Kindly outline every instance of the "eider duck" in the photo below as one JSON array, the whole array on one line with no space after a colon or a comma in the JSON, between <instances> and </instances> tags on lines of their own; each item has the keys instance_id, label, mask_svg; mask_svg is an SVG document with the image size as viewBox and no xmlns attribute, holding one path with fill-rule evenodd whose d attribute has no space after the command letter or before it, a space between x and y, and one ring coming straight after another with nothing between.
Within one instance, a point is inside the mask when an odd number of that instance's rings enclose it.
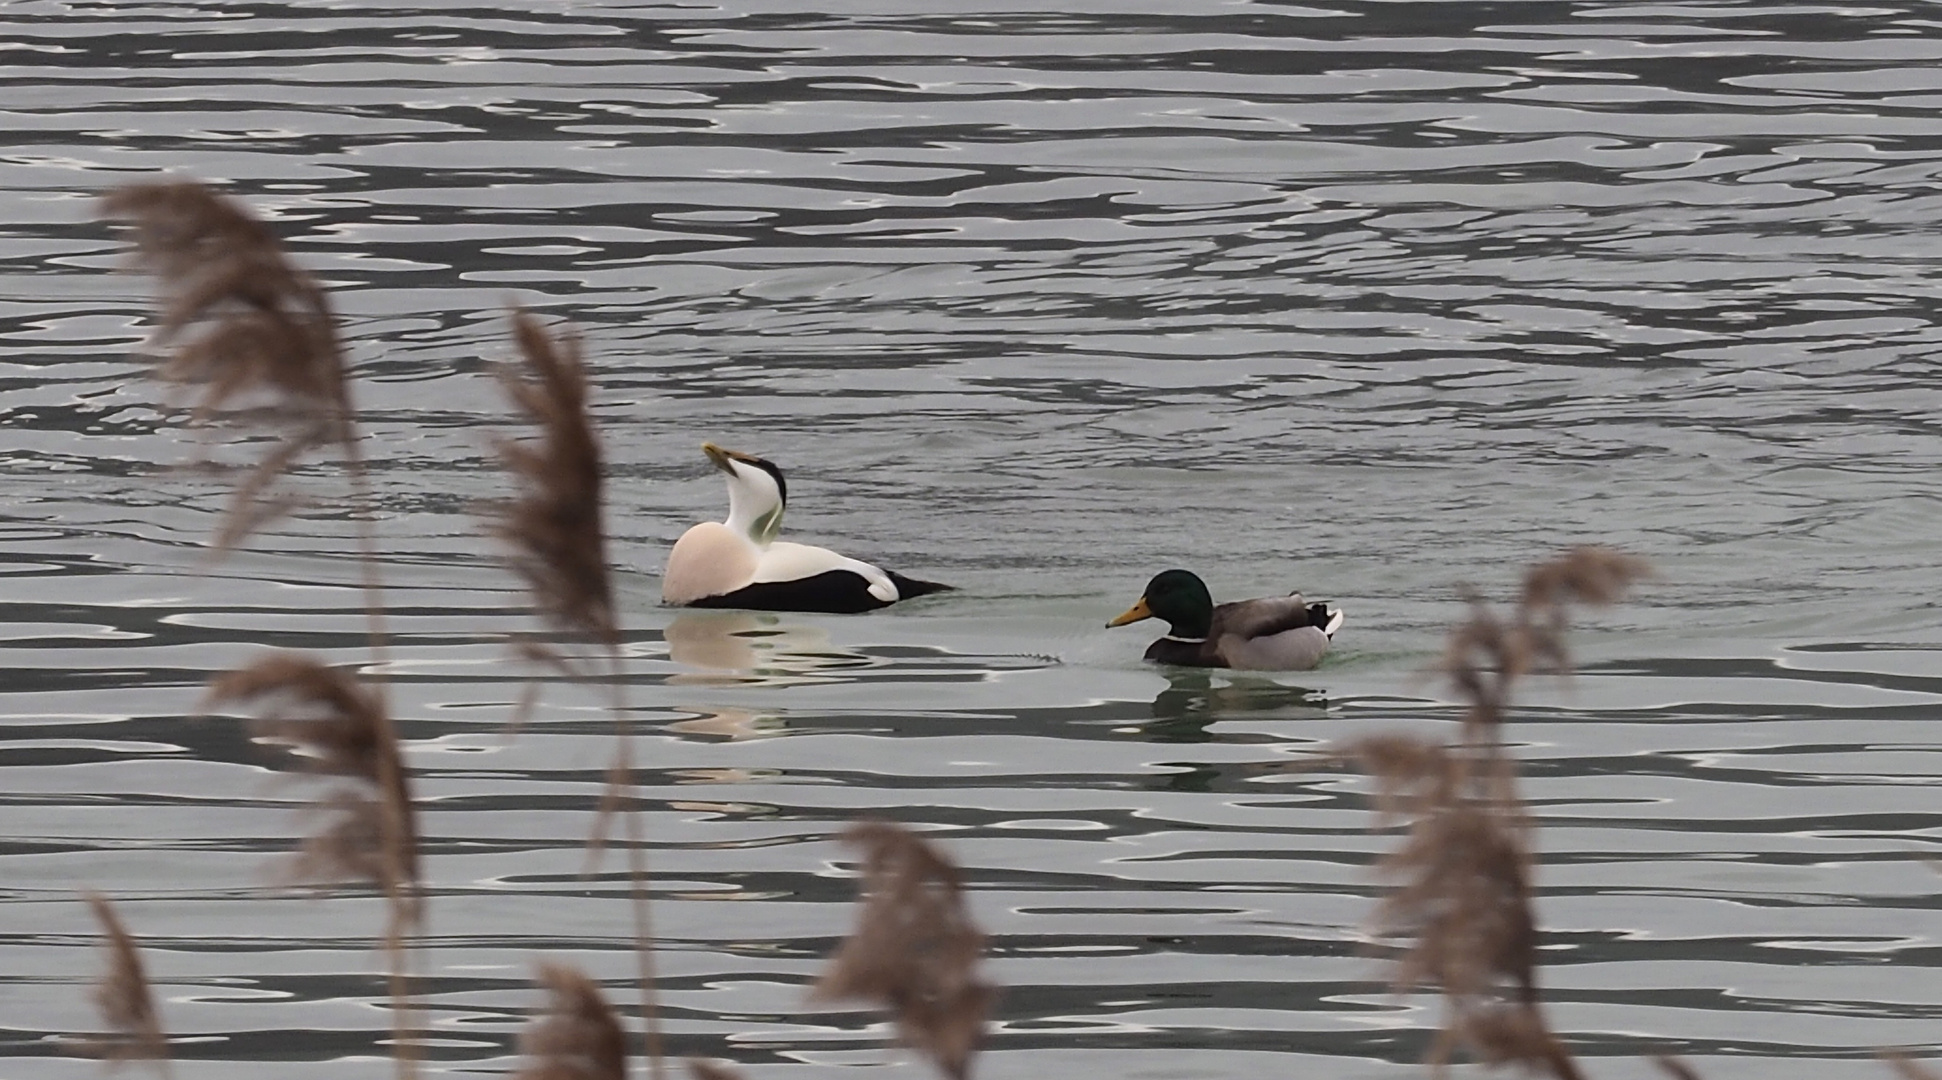
<instances>
[{"instance_id":1,"label":"eider duck","mask_svg":"<svg viewBox=\"0 0 1942 1080\"><path fill-rule=\"evenodd\" d=\"M1328 650L1333 636L1343 621L1343 613L1325 603L1306 603L1298 592L1282 597L1252 599L1216 605L1202 579L1187 570L1171 569L1152 577L1138 603L1106 625L1115 627L1153 617L1165 620L1170 626L1168 634L1153 642L1144 655L1146 660L1173 665L1254 670L1307 670L1316 666Z\"/></svg>"},{"instance_id":2,"label":"eider duck","mask_svg":"<svg viewBox=\"0 0 1942 1080\"><path fill-rule=\"evenodd\" d=\"M726 522L695 524L679 538L668 558L662 589L663 603L679 606L852 614L877 609L904 599L952 588L937 583L912 579L824 548L775 540L786 507L787 485L780 468L767 460L704 443L701 450L726 476L731 506Z\"/></svg>"}]
</instances>

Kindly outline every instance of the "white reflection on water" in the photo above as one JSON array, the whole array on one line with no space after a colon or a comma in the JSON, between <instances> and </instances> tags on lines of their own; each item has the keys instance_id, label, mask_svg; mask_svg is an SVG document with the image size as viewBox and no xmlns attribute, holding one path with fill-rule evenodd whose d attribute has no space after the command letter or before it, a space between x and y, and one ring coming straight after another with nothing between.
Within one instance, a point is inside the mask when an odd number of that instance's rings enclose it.
<instances>
[{"instance_id":1,"label":"white reflection on water","mask_svg":"<svg viewBox=\"0 0 1942 1080\"><path fill-rule=\"evenodd\" d=\"M835 648L823 627L785 622L786 616L744 611L682 611L669 622L663 632L670 659L681 666L705 670L673 674L666 679L670 685L697 686L729 685L774 686L833 681L826 675L873 665L874 661L863 654Z\"/></svg>"}]
</instances>

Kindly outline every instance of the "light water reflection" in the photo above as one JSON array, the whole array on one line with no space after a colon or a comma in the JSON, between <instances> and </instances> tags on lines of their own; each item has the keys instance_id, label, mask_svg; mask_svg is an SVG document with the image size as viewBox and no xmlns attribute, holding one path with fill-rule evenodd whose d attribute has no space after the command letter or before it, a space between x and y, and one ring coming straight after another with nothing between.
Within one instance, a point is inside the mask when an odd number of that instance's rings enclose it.
<instances>
[{"instance_id":1,"label":"light water reflection","mask_svg":"<svg viewBox=\"0 0 1942 1080\"><path fill-rule=\"evenodd\" d=\"M768 613L733 611L683 611L668 622L663 631L669 659L679 666L704 670L671 674L665 681L670 685L704 686L718 685L783 686L804 682L824 681L873 663L869 656L833 647L826 632L814 626L785 623L785 617Z\"/></svg>"}]
</instances>

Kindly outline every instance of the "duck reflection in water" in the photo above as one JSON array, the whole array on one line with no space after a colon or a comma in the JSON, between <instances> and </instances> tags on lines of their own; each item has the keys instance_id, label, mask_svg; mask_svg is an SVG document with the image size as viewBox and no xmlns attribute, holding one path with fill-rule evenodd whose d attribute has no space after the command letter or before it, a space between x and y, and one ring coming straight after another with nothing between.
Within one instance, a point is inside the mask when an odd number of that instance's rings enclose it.
<instances>
[{"instance_id":1,"label":"duck reflection in water","mask_svg":"<svg viewBox=\"0 0 1942 1080\"><path fill-rule=\"evenodd\" d=\"M1210 669L1175 668L1166 670L1168 685L1152 702L1152 721L1141 728L1153 742L1168 743L1212 742L1220 737L1207 729L1217 721L1243 718L1262 719L1322 718L1327 715L1327 698L1323 692L1261 678L1249 678ZM1272 718L1257 714L1276 713Z\"/></svg>"},{"instance_id":2,"label":"duck reflection in water","mask_svg":"<svg viewBox=\"0 0 1942 1080\"><path fill-rule=\"evenodd\" d=\"M708 670L676 673L666 680L671 685L782 685L835 681L841 672L871 666L873 662L868 656L833 646L826 631L817 626L783 622L779 616L759 611L706 610L680 613L663 630L671 661L683 666Z\"/></svg>"},{"instance_id":3,"label":"duck reflection in water","mask_svg":"<svg viewBox=\"0 0 1942 1080\"><path fill-rule=\"evenodd\" d=\"M731 741L742 741L781 735L789 733L789 726L783 715L734 707L676 704L675 710L695 714L686 719L675 721L667 725L670 730ZM745 782L756 777L756 773L746 770L722 769L677 770L678 782L697 783L720 783Z\"/></svg>"}]
</instances>

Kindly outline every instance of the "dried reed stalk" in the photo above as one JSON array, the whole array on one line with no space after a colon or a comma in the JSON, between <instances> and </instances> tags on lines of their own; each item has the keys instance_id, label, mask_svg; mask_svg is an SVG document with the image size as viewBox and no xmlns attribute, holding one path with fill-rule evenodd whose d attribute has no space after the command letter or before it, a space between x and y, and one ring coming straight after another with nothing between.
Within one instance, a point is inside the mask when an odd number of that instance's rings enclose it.
<instances>
[{"instance_id":1,"label":"dried reed stalk","mask_svg":"<svg viewBox=\"0 0 1942 1080\"><path fill-rule=\"evenodd\" d=\"M278 239L240 204L197 182L133 184L112 190L101 202L103 216L132 224L136 267L153 272L161 292L161 322L154 341L173 350L157 370L164 379L201 392L194 416L205 421L241 402L256 406L243 416L280 440L239 483L213 542L224 552L299 501L270 491L303 454L325 445L335 445L345 458L359 523L360 569L374 662L382 671L386 644L369 478L359 447L345 359L329 297L312 276L292 264Z\"/></svg>"},{"instance_id":2,"label":"dried reed stalk","mask_svg":"<svg viewBox=\"0 0 1942 1080\"><path fill-rule=\"evenodd\" d=\"M1373 921L1383 935L1414 939L1396 968L1397 987L1436 986L1442 994L1446 1016L1427 1057L1439 1075L1459 1045L1491 1065L1512 1064L1567 1080L1579 1080L1582 1072L1548 1026L1541 1006L1536 973L1537 932L1532 911L1533 827L1517 787L1517 766L1501 741L1501 727L1517 681L1533 671L1569 672L1570 658L1564 643L1571 603L1613 603L1647 568L1640 559L1597 548L1579 548L1528 571L1518 609L1505 620L1473 596L1471 618L1452 633L1441 665L1467 704L1459 739L1451 745L1405 736L1378 736L1350 742L1337 756L1354 760L1376 780L1380 825L1408 823L1403 845L1380 862L1377 872L1399 884L1379 907Z\"/></svg>"},{"instance_id":3,"label":"dried reed stalk","mask_svg":"<svg viewBox=\"0 0 1942 1080\"><path fill-rule=\"evenodd\" d=\"M521 1032L520 1047L530 1062L515 1075L515 1080L624 1080L626 1073L626 1039L615 1014L597 985L581 971L565 965L541 963L535 979L550 992L550 1011L543 1017L534 1020Z\"/></svg>"},{"instance_id":4,"label":"dried reed stalk","mask_svg":"<svg viewBox=\"0 0 1942 1080\"><path fill-rule=\"evenodd\" d=\"M278 239L239 204L196 182L129 185L113 190L100 203L104 217L132 223L136 266L156 275L162 296L156 343L174 350L157 370L164 379L200 390L197 418L206 420L242 401L258 407L251 417L281 440L238 485L215 544L225 550L290 507L291 499L266 497L272 485L308 450L334 444L355 456L355 434L343 355L328 297L310 275L292 265Z\"/></svg>"},{"instance_id":5,"label":"dried reed stalk","mask_svg":"<svg viewBox=\"0 0 1942 1080\"><path fill-rule=\"evenodd\" d=\"M359 522L360 562L373 657L382 671L386 638L368 472L360 452L344 354L327 294L309 274L294 266L276 237L240 204L197 182L133 184L112 190L101 202L103 216L132 224L136 266L155 274L163 298L155 343L173 350L157 370L162 378L201 391L195 417L204 421L243 402L255 407L242 415L281 440L237 486L214 545L224 551L294 504L290 496L271 496L270 489L308 450L334 444L345 457Z\"/></svg>"},{"instance_id":6,"label":"dried reed stalk","mask_svg":"<svg viewBox=\"0 0 1942 1080\"><path fill-rule=\"evenodd\" d=\"M106 934L109 953L108 969L95 989L93 999L105 1024L114 1032L113 1036L91 1040L91 1047L112 1061L153 1060L165 1078L171 1075L166 1038L163 1033L144 964L135 941L106 898L90 891L85 897Z\"/></svg>"},{"instance_id":7,"label":"dried reed stalk","mask_svg":"<svg viewBox=\"0 0 1942 1080\"><path fill-rule=\"evenodd\" d=\"M615 731L615 750L596 813L588 848L595 861L608 844L613 823L619 819L626 835L643 1023L651 1076L662 1080L664 1060L656 994L644 840L638 816L625 810L633 797L633 764L620 652L620 634L605 547L603 452L589 409L589 388L579 337L570 333L555 339L529 313L514 311L511 325L524 367L497 370L512 405L540 432L537 442L497 440L499 456L519 484L519 495L497 506L493 531L509 548L512 570L527 584L535 610L554 632L599 646L605 655ZM561 649L528 640L521 651L573 678L588 679L593 674ZM515 727L532 706L536 695L527 693L515 713Z\"/></svg>"},{"instance_id":8,"label":"dried reed stalk","mask_svg":"<svg viewBox=\"0 0 1942 1080\"><path fill-rule=\"evenodd\" d=\"M349 474L358 528L360 569L374 670L383 678L387 645L370 481L359 447L345 359L329 297L315 279L294 265L275 236L239 203L199 183L130 184L102 199L102 215L132 225L136 266L156 275L161 295L161 321L153 341L172 351L158 369L160 377L198 392L195 418L206 421L226 411L279 439L237 486L214 541L217 551L227 550L298 501L271 491L305 453L331 445L340 450ZM278 694L319 715L313 723L281 731L302 744L328 751L333 740L369 743L361 757L346 744L323 770L363 783L333 790L322 803L335 812L333 824L308 840L295 872L309 879L353 878L381 883L392 915L386 936L398 1033L398 1071L408 1079L415 1071L408 1031L405 935L422 922L415 827L382 684L367 689L312 662L281 656L219 679L211 688L212 702Z\"/></svg>"},{"instance_id":9,"label":"dried reed stalk","mask_svg":"<svg viewBox=\"0 0 1942 1080\"><path fill-rule=\"evenodd\" d=\"M1656 1055L1651 1060L1663 1071L1677 1080L1701 1080L1700 1074L1682 1059L1667 1055Z\"/></svg>"},{"instance_id":10,"label":"dried reed stalk","mask_svg":"<svg viewBox=\"0 0 1942 1080\"><path fill-rule=\"evenodd\" d=\"M1494 739L1515 682L1530 673L1568 674L1573 666L1566 644L1571 604L1604 606L1617 602L1631 584L1649 575L1648 563L1636 557L1598 547L1577 547L1556 559L1528 569L1518 607L1507 623L1473 594L1471 618L1450 635L1441 666L1469 706L1465 724L1476 729L1465 733L1471 739Z\"/></svg>"},{"instance_id":11,"label":"dried reed stalk","mask_svg":"<svg viewBox=\"0 0 1942 1080\"><path fill-rule=\"evenodd\" d=\"M407 996L407 937L423 923L423 907L416 818L397 738L382 695L344 671L294 653L276 653L213 680L206 694L210 706L257 702L267 711L255 727L259 733L290 741L305 761L305 771L342 781L325 792L316 805L330 820L308 838L290 871L292 879L308 882L367 881L380 885L389 911L385 940L390 970L400 1073L409 1078L416 1073L410 1033L412 1019Z\"/></svg>"},{"instance_id":12,"label":"dried reed stalk","mask_svg":"<svg viewBox=\"0 0 1942 1080\"><path fill-rule=\"evenodd\" d=\"M846 829L844 841L864 851L862 896L855 930L836 952L811 992L811 1001L862 999L877 1002L893 1013L900 1039L929 1057L952 1080L967 1078L996 990L976 977L984 936L965 911L961 877L957 867L937 849L909 831L887 822L865 821Z\"/></svg>"},{"instance_id":13,"label":"dried reed stalk","mask_svg":"<svg viewBox=\"0 0 1942 1080\"><path fill-rule=\"evenodd\" d=\"M258 702L268 710L255 727L259 733L292 742L303 759L305 771L348 781L328 791L322 803L337 812L334 822L309 838L292 872L293 879L310 882L371 881L396 901L405 923L415 923L420 915L417 833L407 778L394 731L380 696L347 672L294 653L276 653L215 679L206 695L211 706Z\"/></svg>"},{"instance_id":14,"label":"dried reed stalk","mask_svg":"<svg viewBox=\"0 0 1942 1080\"><path fill-rule=\"evenodd\" d=\"M1515 1063L1569 1080L1581 1075L1547 1026L1539 1003L1536 970L1537 933L1532 913L1529 825L1521 805L1493 794L1501 771L1460 749L1398 735L1360 740L1345 751L1376 779L1382 824L1409 823L1402 846L1380 861L1377 873L1398 883L1371 920L1384 936L1413 938L1392 979L1398 989L1422 985L1436 986L1444 996L1445 1020L1427 1056L1439 1075L1459 1044L1490 1064Z\"/></svg>"}]
</instances>

